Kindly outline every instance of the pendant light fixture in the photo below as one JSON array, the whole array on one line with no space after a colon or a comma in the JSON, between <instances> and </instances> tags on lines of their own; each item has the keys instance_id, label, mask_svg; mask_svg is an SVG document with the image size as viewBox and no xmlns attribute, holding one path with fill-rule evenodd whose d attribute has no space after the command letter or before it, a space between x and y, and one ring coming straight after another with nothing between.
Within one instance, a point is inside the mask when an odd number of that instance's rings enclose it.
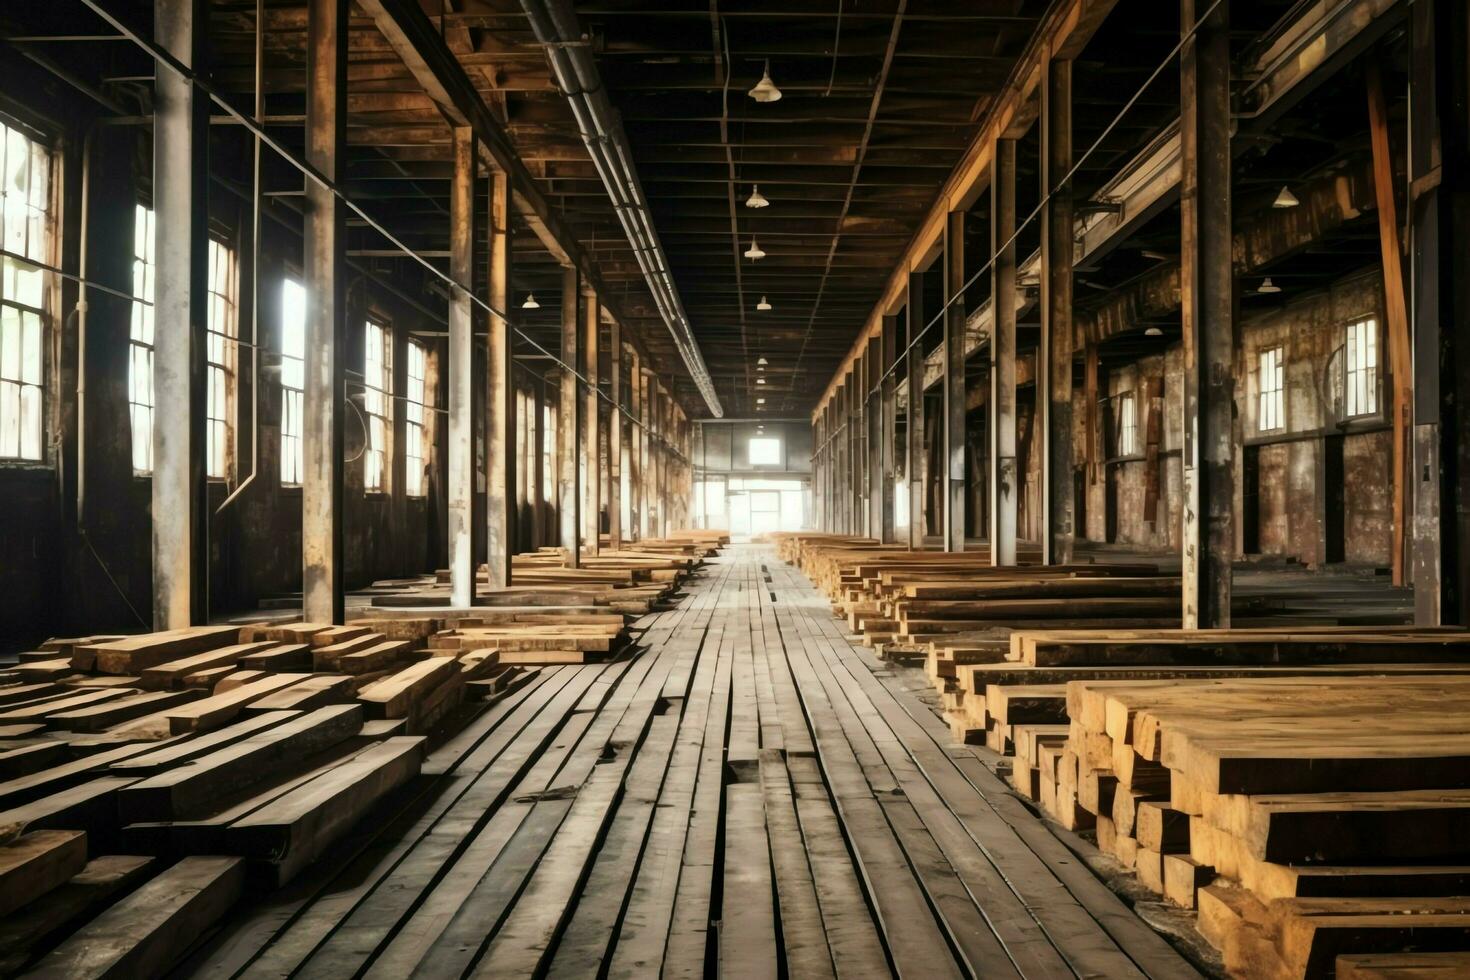
<instances>
[{"instance_id":1,"label":"pendant light fixture","mask_svg":"<svg viewBox=\"0 0 1470 980\"><path fill-rule=\"evenodd\" d=\"M1163 335L1163 331L1157 326L1149 326L1144 332L1145 337L1146 336L1154 337Z\"/></svg>"},{"instance_id":2,"label":"pendant light fixture","mask_svg":"<svg viewBox=\"0 0 1470 980\"><path fill-rule=\"evenodd\" d=\"M1272 207L1279 209L1293 208L1299 206L1300 202L1298 198L1292 193L1288 186L1283 185L1273 202Z\"/></svg>"},{"instance_id":3,"label":"pendant light fixture","mask_svg":"<svg viewBox=\"0 0 1470 980\"><path fill-rule=\"evenodd\" d=\"M1277 294L1282 291L1280 287L1274 284L1270 277L1266 277L1257 289L1258 294Z\"/></svg>"},{"instance_id":4,"label":"pendant light fixture","mask_svg":"<svg viewBox=\"0 0 1470 980\"><path fill-rule=\"evenodd\" d=\"M766 380L762 377L757 377L756 382L757 385L766 385Z\"/></svg>"},{"instance_id":5,"label":"pendant light fixture","mask_svg":"<svg viewBox=\"0 0 1470 980\"><path fill-rule=\"evenodd\" d=\"M767 358L761 357L757 360L757 364L763 366L768 364Z\"/></svg>"},{"instance_id":6,"label":"pendant light fixture","mask_svg":"<svg viewBox=\"0 0 1470 980\"><path fill-rule=\"evenodd\" d=\"M749 208L764 208L769 206L769 201L759 192L758 185L754 185L751 193L745 202L745 206Z\"/></svg>"},{"instance_id":7,"label":"pendant light fixture","mask_svg":"<svg viewBox=\"0 0 1470 980\"><path fill-rule=\"evenodd\" d=\"M750 247L745 251L744 256L753 261L761 259L765 257L767 253L760 248L756 240L752 238Z\"/></svg>"},{"instance_id":8,"label":"pendant light fixture","mask_svg":"<svg viewBox=\"0 0 1470 980\"><path fill-rule=\"evenodd\" d=\"M747 94L757 102L766 103L778 101L782 98L782 93L770 78L769 61L767 61L761 79Z\"/></svg>"},{"instance_id":9,"label":"pendant light fixture","mask_svg":"<svg viewBox=\"0 0 1470 980\"><path fill-rule=\"evenodd\" d=\"M522 304L522 309L539 309L540 305L532 293L529 292L525 300Z\"/></svg>"},{"instance_id":10,"label":"pendant light fixture","mask_svg":"<svg viewBox=\"0 0 1470 980\"><path fill-rule=\"evenodd\" d=\"M764 294L756 306L756 311L768 311L772 309L772 305L768 301Z\"/></svg>"}]
</instances>

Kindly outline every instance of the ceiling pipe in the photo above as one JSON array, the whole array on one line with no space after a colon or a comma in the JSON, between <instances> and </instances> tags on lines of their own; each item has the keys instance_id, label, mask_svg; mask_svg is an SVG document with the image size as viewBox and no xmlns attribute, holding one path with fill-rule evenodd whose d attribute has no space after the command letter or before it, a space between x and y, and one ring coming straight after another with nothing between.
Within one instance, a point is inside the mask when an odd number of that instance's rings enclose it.
<instances>
[{"instance_id":1,"label":"ceiling pipe","mask_svg":"<svg viewBox=\"0 0 1470 980\"><path fill-rule=\"evenodd\" d=\"M580 134L624 230L657 307L690 374L714 417L723 417L723 411L672 276L670 266L655 229L620 118L608 98L587 41L582 34L574 11L569 0L520 0L538 41L543 47L559 87L573 112Z\"/></svg>"}]
</instances>

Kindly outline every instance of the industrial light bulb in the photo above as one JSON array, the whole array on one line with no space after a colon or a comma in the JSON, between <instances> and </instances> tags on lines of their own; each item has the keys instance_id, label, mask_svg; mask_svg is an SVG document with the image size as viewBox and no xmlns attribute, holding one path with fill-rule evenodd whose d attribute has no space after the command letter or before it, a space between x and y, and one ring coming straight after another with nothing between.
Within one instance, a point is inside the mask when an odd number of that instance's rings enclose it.
<instances>
[{"instance_id":1,"label":"industrial light bulb","mask_svg":"<svg viewBox=\"0 0 1470 980\"><path fill-rule=\"evenodd\" d=\"M760 357L757 362L758 365L764 365L768 364L767 358Z\"/></svg>"},{"instance_id":2,"label":"industrial light bulb","mask_svg":"<svg viewBox=\"0 0 1470 980\"><path fill-rule=\"evenodd\" d=\"M744 254L748 259L754 260L758 260L765 257L767 253L760 248L756 240L752 238L751 245Z\"/></svg>"},{"instance_id":3,"label":"industrial light bulb","mask_svg":"<svg viewBox=\"0 0 1470 980\"><path fill-rule=\"evenodd\" d=\"M769 62L767 62L761 79L748 93L749 97L758 102L766 103L778 101L782 98L782 93L772 81L769 70Z\"/></svg>"},{"instance_id":4,"label":"industrial light bulb","mask_svg":"<svg viewBox=\"0 0 1470 980\"><path fill-rule=\"evenodd\" d=\"M768 302L766 297L763 295L756 306L756 310L761 311L768 311L772 309L772 305Z\"/></svg>"},{"instance_id":5,"label":"industrial light bulb","mask_svg":"<svg viewBox=\"0 0 1470 980\"><path fill-rule=\"evenodd\" d=\"M1149 326L1144 332L1145 336L1162 336L1163 332L1158 326Z\"/></svg>"},{"instance_id":6,"label":"industrial light bulb","mask_svg":"<svg viewBox=\"0 0 1470 980\"><path fill-rule=\"evenodd\" d=\"M1284 209L1297 207L1300 203L1298 199L1287 186L1283 186L1273 202L1273 208Z\"/></svg>"},{"instance_id":7,"label":"industrial light bulb","mask_svg":"<svg viewBox=\"0 0 1470 980\"><path fill-rule=\"evenodd\" d=\"M762 385L766 384L766 380L762 377L758 377L756 380L756 385Z\"/></svg>"},{"instance_id":8,"label":"industrial light bulb","mask_svg":"<svg viewBox=\"0 0 1470 980\"><path fill-rule=\"evenodd\" d=\"M539 309L540 305L533 295L528 293L527 297L522 305L522 309Z\"/></svg>"},{"instance_id":9,"label":"industrial light bulb","mask_svg":"<svg viewBox=\"0 0 1470 980\"><path fill-rule=\"evenodd\" d=\"M745 206L751 208L764 208L769 206L769 201L759 192L758 185L755 185L745 203Z\"/></svg>"}]
</instances>

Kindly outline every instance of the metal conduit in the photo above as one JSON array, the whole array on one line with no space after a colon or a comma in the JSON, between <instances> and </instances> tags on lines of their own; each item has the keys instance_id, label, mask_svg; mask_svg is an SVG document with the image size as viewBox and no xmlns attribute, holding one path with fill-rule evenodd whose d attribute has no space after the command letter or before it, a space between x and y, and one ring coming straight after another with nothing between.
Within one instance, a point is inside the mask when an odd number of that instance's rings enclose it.
<instances>
[{"instance_id":1,"label":"metal conduit","mask_svg":"<svg viewBox=\"0 0 1470 980\"><path fill-rule=\"evenodd\" d=\"M657 307L684 362L714 417L723 417L723 411L685 311L654 225L619 117L607 97L596 66L581 32L574 10L568 0L520 0L538 40L545 49L556 80L574 114L578 129L621 223Z\"/></svg>"}]
</instances>

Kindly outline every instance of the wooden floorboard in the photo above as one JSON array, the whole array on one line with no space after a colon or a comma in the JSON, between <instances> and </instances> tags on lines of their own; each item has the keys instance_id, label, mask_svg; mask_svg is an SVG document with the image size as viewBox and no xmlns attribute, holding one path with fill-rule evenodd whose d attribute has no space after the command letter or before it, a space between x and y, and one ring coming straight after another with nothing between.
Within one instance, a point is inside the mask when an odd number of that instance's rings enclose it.
<instances>
[{"instance_id":1,"label":"wooden floorboard","mask_svg":"<svg viewBox=\"0 0 1470 980\"><path fill-rule=\"evenodd\" d=\"M548 668L427 754L422 777L393 796L390 807L286 888L242 901L223 928L180 972L209 977L649 977L1071 977L1191 977L1196 973L1008 790L975 749L952 744L948 726L926 701L924 677L853 644L824 598L768 548L735 545L686 582L681 600L638 621L635 646L612 663Z\"/></svg>"}]
</instances>

